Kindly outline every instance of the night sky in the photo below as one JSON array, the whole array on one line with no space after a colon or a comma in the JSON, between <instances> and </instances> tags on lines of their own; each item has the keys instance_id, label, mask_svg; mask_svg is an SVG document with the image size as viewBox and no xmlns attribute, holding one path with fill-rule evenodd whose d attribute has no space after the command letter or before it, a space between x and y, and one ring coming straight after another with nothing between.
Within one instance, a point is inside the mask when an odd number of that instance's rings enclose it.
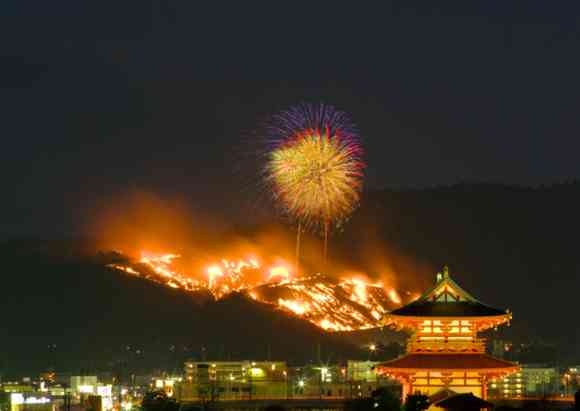
<instances>
[{"instance_id":1,"label":"night sky","mask_svg":"<svg viewBox=\"0 0 580 411\"><path fill-rule=\"evenodd\" d=\"M411 280L418 266L430 284L436 268L448 263L458 282L486 302L513 310L524 335L560 338L573 346L579 359L580 331L576 325L580 267L577 256L580 185L536 192L511 188L504 190L466 189L455 192L409 191L465 183L494 183L539 187L580 178L580 80L580 2L546 1L481 1L298 2L217 2L129 0L80 1L6 0L0 2L0 253L10 253L9 239L78 240L94 234L88 229L103 208L123 203L129 192L147 193L164 201L175 201L195 230L208 221L219 221L225 232L243 235L283 219L260 220L257 150L263 140L258 127L274 113L302 102L324 102L349 113L361 132L367 163L364 198L380 199L357 212L341 234L333 237L331 252L357 258L351 245L371 244L381 258L400 251ZM48 332L22 342L18 331L41 311L75 313L79 324L108 326L100 315L100 303L108 304L108 293L91 295L96 319L87 322L72 304L83 305L84 297L69 280L116 287L118 283L72 268L63 275L57 266L18 272L21 262L16 254L13 267L3 268L2 281L8 281L2 312L18 313L0 341L11 339L14 350L52 338ZM392 188L402 195L377 192ZM303 250L316 250L313 239ZM77 300L57 296L74 293Z\"/></svg>"},{"instance_id":2,"label":"night sky","mask_svg":"<svg viewBox=\"0 0 580 411\"><path fill-rule=\"evenodd\" d=\"M579 5L571 2L447 2L434 8L433 2L390 2L386 5L347 5L286 2L212 2L211 9L194 2L108 1L92 2L4 1L0 7L0 98L1 172L0 235L68 235L77 233L79 216L91 211L91 204L133 187L169 196L179 195L200 209L243 202L247 155L257 125L270 114L301 101L324 101L350 113L361 131L367 153L367 187L418 188L468 181L486 181L532 185L575 179L580 175L578 106L580 62Z\"/></svg>"}]
</instances>

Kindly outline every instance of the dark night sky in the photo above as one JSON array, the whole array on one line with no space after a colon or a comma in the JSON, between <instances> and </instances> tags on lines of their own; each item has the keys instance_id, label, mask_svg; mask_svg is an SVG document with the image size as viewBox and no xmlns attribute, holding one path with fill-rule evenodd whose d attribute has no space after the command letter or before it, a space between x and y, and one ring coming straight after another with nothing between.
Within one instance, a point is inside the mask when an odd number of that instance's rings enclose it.
<instances>
[{"instance_id":1,"label":"dark night sky","mask_svg":"<svg viewBox=\"0 0 580 411\"><path fill-rule=\"evenodd\" d=\"M271 113L301 101L326 101L350 113L360 128L368 155L368 183L370 187L421 187L467 181L493 181L522 184L541 184L580 176L578 97L580 65L579 5L571 2L446 2L435 9L431 3L393 2L383 6L325 4L214 2L210 10L195 2L108 1L92 2L5 1L0 7L0 99L2 148L0 152L0 171L3 195L0 207L0 235L75 233L77 216L88 211L93 200L133 187L186 197L199 208L234 202L243 195L233 164L243 165L244 142L261 119Z\"/></svg>"}]
</instances>

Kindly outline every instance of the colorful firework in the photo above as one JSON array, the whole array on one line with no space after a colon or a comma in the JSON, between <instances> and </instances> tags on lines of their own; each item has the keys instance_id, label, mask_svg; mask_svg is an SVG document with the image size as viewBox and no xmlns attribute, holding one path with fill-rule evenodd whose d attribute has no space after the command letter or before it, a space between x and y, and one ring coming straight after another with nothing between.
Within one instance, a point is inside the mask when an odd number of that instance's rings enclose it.
<instances>
[{"instance_id":1,"label":"colorful firework","mask_svg":"<svg viewBox=\"0 0 580 411\"><path fill-rule=\"evenodd\" d=\"M310 105L304 104L283 112L274 117L273 123L269 128L269 133L274 143L274 147L269 154L265 170L265 178L271 189L275 199L281 204L288 214L302 224L313 227L324 228L325 234L331 224L339 224L348 218L359 202L363 175L364 163L356 129L346 114L326 105Z\"/></svg>"}]
</instances>

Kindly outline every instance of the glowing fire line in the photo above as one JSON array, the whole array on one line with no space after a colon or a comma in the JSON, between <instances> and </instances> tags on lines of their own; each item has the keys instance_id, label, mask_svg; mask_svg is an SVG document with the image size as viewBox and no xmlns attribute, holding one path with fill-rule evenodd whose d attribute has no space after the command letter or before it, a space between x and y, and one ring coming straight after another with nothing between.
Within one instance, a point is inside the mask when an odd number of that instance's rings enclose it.
<instances>
[{"instance_id":1,"label":"glowing fire line","mask_svg":"<svg viewBox=\"0 0 580 411\"><path fill-rule=\"evenodd\" d=\"M109 264L110 267L128 274L162 283L172 288L194 291L208 290L216 300L234 292L245 292L250 298L263 303L271 304L305 319L326 330L333 331L347 331L377 327L381 319L389 310L402 304L402 299L394 288L386 289L382 283L371 283L360 278L345 278L339 281L330 280L322 276L300 277L293 277L291 267L284 263L269 267L263 267L255 257L235 261L224 259L217 263L207 266L202 279L193 279L172 269L175 261L181 257L177 254L157 254L143 252L137 262L128 264ZM252 272L263 279L250 281L247 275ZM277 293L284 294L277 297Z\"/></svg>"}]
</instances>

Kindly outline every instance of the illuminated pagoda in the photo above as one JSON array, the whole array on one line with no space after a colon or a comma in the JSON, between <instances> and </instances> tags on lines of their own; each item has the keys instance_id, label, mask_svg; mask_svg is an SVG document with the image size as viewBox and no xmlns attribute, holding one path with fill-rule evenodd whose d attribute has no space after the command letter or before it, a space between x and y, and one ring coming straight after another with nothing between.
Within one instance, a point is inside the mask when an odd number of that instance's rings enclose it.
<instances>
[{"instance_id":1,"label":"illuminated pagoda","mask_svg":"<svg viewBox=\"0 0 580 411\"><path fill-rule=\"evenodd\" d=\"M406 330L411 332L406 354L399 358L376 365L376 370L379 374L392 377L400 381L403 387L403 400L409 394L420 392L431 397L442 399L450 395L462 393L471 393L483 399L487 398L486 387L488 381L519 371L517 364L492 357L485 352L485 341L477 336L479 332L507 323L512 319L509 311L490 307L478 301L453 281L446 266L443 273L438 273L436 284L415 301L388 313L385 318L385 325L398 330Z\"/></svg>"}]
</instances>

